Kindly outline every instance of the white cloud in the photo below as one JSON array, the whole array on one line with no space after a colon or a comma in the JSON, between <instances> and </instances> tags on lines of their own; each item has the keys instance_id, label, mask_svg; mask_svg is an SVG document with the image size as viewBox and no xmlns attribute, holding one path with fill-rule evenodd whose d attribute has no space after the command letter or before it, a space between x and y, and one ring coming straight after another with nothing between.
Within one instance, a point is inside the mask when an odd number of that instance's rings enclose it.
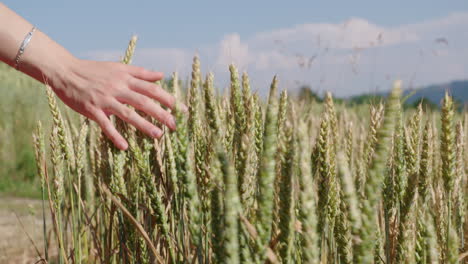
<instances>
[{"instance_id":1,"label":"white cloud","mask_svg":"<svg viewBox=\"0 0 468 264\"><path fill-rule=\"evenodd\" d=\"M351 49L369 47L374 46L378 44L383 45L392 45L404 42L417 41L417 36L403 30L396 30L380 27L360 18L352 18L340 24L328 24L324 23L316 24L304 24L295 26L291 28L281 29L269 32L259 34L253 39L261 45L269 43L279 42L283 44L298 44L319 45L333 49Z\"/></svg>"},{"instance_id":2,"label":"white cloud","mask_svg":"<svg viewBox=\"0 0 468 264\"><path fill-rule=\"evenodd\" d=\"M298 25L266 32L260 32L248 39L244 39L237 33L225 35L219 42L210 44L199 49L203 69L215 72L218 82L225 86L228 80L227 65L234 62L240 70L247 70L255 87L264 93L268 88L268 84L274 74L279 74L284 88L294 89L300 84L308 84L320 91L329 90L339 95L347 95L389 88L393 78L401 78L408 85L416 86L459 79L468 78L468 13L456 13L442 18L394 27L383 27L361 18L352 18L342 23L315 23ZM164 71L168 73L176 70L187 77L190 70L191 59L195 52L187 49L166 49L162 48L144 49L137 49L134 62L139 65ZM103 60L117 60L123 51L95 51L86 55L91 58Z\"/></svg>"},{"instance_id":3,"label":"white cloud","mask_svg":"<svg viewBox=\"0 0 468 264\"><path fill-rule=\"evenodd\" d=\"M221 41L219 45L219 52L217 60L217 64L223 67L227 65L232 63L236 64L240 68L244 68L248 65L250 60L253 59L249 55L249 49L248 44L241 42L240 35L236 33L228 35L226 35Z\"/></svg>"},{"instance_id":4,"label":"white cloud","mask_svg":"<svg viewBox=\"0 0 468 264\"><path fill-rule=\"evenodd\" d=\"M270 50L268 51L261 51L257 53L255 58L254 69L259 70L279 70L292 69L297 66L297 60L295 57L286 55L276 50Z\"/></svg>"}]
</instances>

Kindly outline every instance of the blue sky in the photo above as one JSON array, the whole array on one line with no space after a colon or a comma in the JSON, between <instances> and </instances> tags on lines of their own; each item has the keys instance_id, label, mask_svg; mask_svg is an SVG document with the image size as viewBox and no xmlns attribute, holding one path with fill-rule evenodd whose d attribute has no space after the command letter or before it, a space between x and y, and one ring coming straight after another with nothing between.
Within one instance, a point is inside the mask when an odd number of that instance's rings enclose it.
<instances>
[{"instance_id":1,"label":"blue sky","mask_svg":"<svg viewBox=\"0 0 468 264\"><path fill-rule=\"evenodd\" d=\"M138 34L139 40L134 63L151 68L160 69L168 74L176 69L183 75L188 73L192 55L198 52L206 71L214 71L221 87L225 84L227 64L234 61L241 70L248 71L257 89L261 91L265 90L272 75L279 74L285 88L292 89L302 84L307 84L320 91L329 90L341 96L389 88L390 79L400 78L410 87L468 77L468 36L468 4L467 0L439 1L416 0L408 1L202 1L18 1L10 0L2 2L25 17L79 57L92 59L117 60L132 34ZM311 58L312 66L303 66Z\"/></svg>"}]
</instances>

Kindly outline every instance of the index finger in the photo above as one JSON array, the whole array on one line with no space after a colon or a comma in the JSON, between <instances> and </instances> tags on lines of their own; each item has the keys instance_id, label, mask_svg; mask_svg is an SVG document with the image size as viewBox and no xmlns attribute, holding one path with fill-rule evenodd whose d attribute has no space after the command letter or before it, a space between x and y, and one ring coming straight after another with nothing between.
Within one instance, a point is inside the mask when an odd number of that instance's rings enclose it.
<instances>
[{"instance_id":1,"label":"index finger","mask_svg":"<svg viewBox=\"0 0 468 264\"><path fill-rule=\"evenodd\" d=\"M142 67L134 66L130 65L126 65L128 68L130 75L131 75L136 78L150 82L153 82L161 80L164 76L163 72L159 72L148 70Z\"/></svg>"},{"instance_id":2,"label":"index finger","mask_svg":"<svg viewBox=\"0 0 468 264\"><path fill-rule=\"evenodd\" d=\"M156 100L165 106L174 109L176 105L176 101L175 97L165 90L158 85L138 79L134 78L129 82L130 89L136 92L144 95ZM182 104L177 107L181 107L183 112L185 112L188 110L186 106Z\"/></svg>"}]
</instances>

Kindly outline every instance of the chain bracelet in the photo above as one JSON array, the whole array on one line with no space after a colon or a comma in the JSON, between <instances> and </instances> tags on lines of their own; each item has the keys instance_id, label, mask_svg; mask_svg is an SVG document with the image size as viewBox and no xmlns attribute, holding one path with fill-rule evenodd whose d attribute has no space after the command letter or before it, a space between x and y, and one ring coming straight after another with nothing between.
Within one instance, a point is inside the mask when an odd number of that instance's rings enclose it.
<instances>
[{"instance_id":1,"label":"chain bracelet","mask_svg":"<svg viewBox=\"0 0 468 264\"><path fill-rule=\"evenodd\" d=\"M25 50L31 40L33 35L36 30L36 27L33 27L29 33L27 34L22 42L20 47L15 58L15 69L19 70L19 64L21 57Z\"/></svg>"}]
</instances>

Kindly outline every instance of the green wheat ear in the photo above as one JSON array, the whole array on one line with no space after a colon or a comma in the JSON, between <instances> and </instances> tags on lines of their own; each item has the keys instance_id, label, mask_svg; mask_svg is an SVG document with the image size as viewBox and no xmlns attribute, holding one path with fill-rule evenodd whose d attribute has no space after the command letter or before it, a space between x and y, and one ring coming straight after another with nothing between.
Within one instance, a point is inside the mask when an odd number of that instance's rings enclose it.
<instances>
[{"instance_id":1,"label":"green wheat ear","mask_svg":"<svg viewBox=\"0 0 468 264\"><path fill-rule=\"evenodd\" d=\"M298 141L299 168L300 186L302 187L299 195L301 207L299 207L299 219L302 224L302 243L301 243L303 254L303 259L305 263L311 263L315 264L319 263L319 249L317 227L316 202L315 194L316 190L313 183L312 170L310 159L312 150L311 147L310 139L307 132L308 128L306 122L300 122L298 128Z\"/></svg>"},{"instance_id":2,"label":"green wheat ear","mask_svg":"<svg viewBox=\"0 0 468 264\"><path fill-rule=\"evenodd\" d=\"M428 120L426 123L424 130L422 142L420 166L420 177L419 194L423 205L429 196L430 189L433 183L432 173L433 157L433 137L432 133L433 129L430 121Z\"/></svg>"},{"instance_id":3,"label":"green wheat ear","mask_svg":"<svg viewBox=\"0 0 468 264\"><path fill-rule=\"evenodd\" d=\"M329 158L328 151L329 153L329 144L328 140L329 136L329 118L327 113L324 113L320 125L320 129L318 137L317 142L316 148L317 154L318 190L318 210L319 214L318 223L318 230L322 230L326 223L327 207L329 195L328 194L329 190L328 177L330 173Z\"/></svg>"},{"instance_id":4,"label":"green wheat ear","mask_svg":"<svg viewBox=\"0 0 468 264\"><path fill-rule=\"evenodd\" d=\"M277 150L275 156L275 168L274 191L274 209L272 233L272 237L277 237L279 230L279 217L280 219L279 205L281 197L279 195L282 178L282 168L286 154L286 150L288 142L288 139L286 135L286 123L288 103L288 98L287 93L284 89L280 94L279 106L278 111L277 138L278 136L277 145Z\"/></svg>"},{"instance_id":5,"label":"green wheat ear","mask_svg":"<svg viewBox=\"0 0 468 264\"><path fill-rule=\"evenodd\" d=\"M285 133L284 135L286 140L284 159L282 161L279 183L278 193L279 199L278 207L279 215L279 234L278 238L279 250L279 255L281 258L283 263L291 263L291 257L293 245L293 232L295 219L294 218L294 210L293 185L295 180L295 176L297 163L297 152L295 128L291 122L284 127Z\"/></svg>"},{"instance_id":6,"label":"green wheat ear","mask_svg":"<svg viewBox=\"0 0 468 264\"><path fill-rule=\"evenodd\" d=\"M390 144L390 137L393 132L400 102L401 90L401 82L397 81L387 101L383 123L377 134L377 144L375 148L375 153L369 168L367 180L364 189L364 194L367 199L362 201L362 216L363 224L359 233L362 242L356 245L355 250L354 261L361 263L372 263L372 257L369 253L374 249L376 224L376 215L374 214L377 204L381 197L380 187L382 183L382 176L384 173L385 165L388 159L388 151Z\"/></svg>"},{"instance_id":7,"label":"green wheat ear","mask_svg":"<svg viewBox=\"0 0 468 264\"><path fill-rule=\"evenodd\" d=\"M445 191L448 193L452 193L454 185L455 173L455 141L454 118L454 108L452 99L446 91L446 93L443 101L442 112L442 116L441 120L442 124L441 145L442 169L442 173L444 184Z\"/></svg>"},{"instance_id":8,"label":"green wheat ear","mask_svg":"<svg viewBox=\"0 0 468 264\"><path fill-rule=\"evenodd\" d=\"M33 134L33 141L35 153L37 172L40 177L41 181L41 188L44 189L45 187L45 173L44 169L45 155L45 151L44 134L41 121L38 121L37 124L36 128Z\"/></svg>"},{"instance_id":9,"label":"green wheat ear","mask_svg":"<svg viewBox=\"0 0 468 264\"><path fill-rule=\"evenodd\" d=\"M221 167L221 163L218 155L213 155L211 161L210 172L212 181L212 185L210 193L211 199L211 241L213 252L213 260L220 264L223 260L225 255L224 240L225 232L224 225L225 227L224 218L224 202L223 200L224 196L223 191L225 187L224 186L223 172Z\"/></svg>"},{"instance_id":10,"label":"green wheat ear","mask_svg":"<svg viewBox=\"0 0 468 264\"><path fill-rule=\"evenodd\" d=\"M446 222L447 220L445 231L446 236L445 241L446 242L445 249L445 261L452 262L457 258L457 252L454 247L458 238L452 223L452 204L456 167L455 129L454 124L454 107L452 98L446 91L442 107L441 128L442 129L440 147L442 165L441 163L443 185L446 197L446 213L447 211Z\"/></svg>"},{"instance_id":11,"label":"green wheat ear","mask_svg":"<svg viewBox=\"0 0 468 264\"><path fill-rule=\"evenodd\" d=\"M230 87L230 100L231 110L234 116L235 125L234 138L233 137L234 142L234 146L235 150L240 149L241 139L242 135L245 130L245 112L244 105L242 97L242 92L240 86L239 76L237 68L232 64L229 67L231 84Z\"/></svg>"},{"instance_id":12,"label":"green wheat ear","mask_svg":"<svg viewBox=\"0 0 468 264\"><path fill-rule=\"evenodd\" d=\"M237 186L237 179L232 161L224 151L218 149L218 157L221 167L225 186L224 193L224 220L223 243L223 251L224 255L223 258L226 263L239 263L239 215L241 208L240 199Z\"/></svg>"},{"instance_id":13,"label":"green wheat ear","mask_svg":"<svg viewBox=\"0 0 468 264\"><path fill-rule=\"evenodd\" d=\"M274 187L275 167L275 161L274 157L277 149L276 145L277 137L277 119L278 109L277 88L278 82L275 75L271 84L264 126L263 149L261 160L261 164L259 169L257 182L259 187L257 198L258 207L257 214L258 219L257 221L261 239L263 244L266 244L270 239L273 216Z\"/></svg>"},{"instance_id":14,"label":"green wheat ear","mask_svg":"<svg viewBox=\"0 0 468 264\"><path fill-rule=\"evenodd\" d=\"M241 147L238 156L242 160L239 160L238 182L239 190L241 197L241 201L247 216L251 216L255 202L256 182L256 174L258 167L258 158L255 146L255 114L254 101L253 97L249 97L246 99L249 106L246 109L246 125L245 130L242 136Z\"/></svg>"},{"instance_id":15,"label":"green wheat ear","mask_svg":"<svg viewBox=\"0 0 468 264\"><path fill-rule=\"evenodd\" d=\"M51 86L46 86L46 90L49 106L53 119L53 124L57 129L58 143L61 150L65 155L65 160L70 168L70 170L74 170L76 166L75 156L71 145L71 141L69 137L65 123L60 110L57 103L55 95L52 90Z\"/></svg>"},{"instance_id":16,"label":"green wheat ear","mask_svg":"<svg viewBox=\"0 0 468 264\"><path fill-rule=\"evenodd\" d=\"M206 113L206 118L209 125L211 129L216 135L220 135L220 122L218 114L218 110L216 104L216 100L214 92L214 76L212 73L208 73L204 84L205 107Z\"/></svg>"},{"instance_id":17,"label":"green wheat ear","mask_svg":"<svg viewBox=\"0 0 468 264\"><path fill-rule=\"evenodd\" d=\"M357 213L357 198L354 192L354 186L348 165L345 159L345 155L341 152L339 152L337 159L339 165L338 170L339 177L342 183L340 193L340 201L339 210L336 219L336 224L334 232L337 245L337 249L341 263L352 263L353 256L352 255L352 245L353 247L351 228L357 230L360 226L360 219Z\"/></svg>"},{"instance_id":18,"label":"green wheat ear","mask_svg":"<svg viewBox=\"0 0 468 264\"><path fill-rule=\"evenodd\" d=\"M462 241L462 247L464 242L463 240L465 231L464 226L466 219L466 208L465 201L466 197L465 190L466 181L465 168L464 158L465 152L465 138L462 121L459 121L456 126L456 167L455 190L454 196L455 198L455 220L456 230L459 236Z\"/></svg>"}]
</instances>

